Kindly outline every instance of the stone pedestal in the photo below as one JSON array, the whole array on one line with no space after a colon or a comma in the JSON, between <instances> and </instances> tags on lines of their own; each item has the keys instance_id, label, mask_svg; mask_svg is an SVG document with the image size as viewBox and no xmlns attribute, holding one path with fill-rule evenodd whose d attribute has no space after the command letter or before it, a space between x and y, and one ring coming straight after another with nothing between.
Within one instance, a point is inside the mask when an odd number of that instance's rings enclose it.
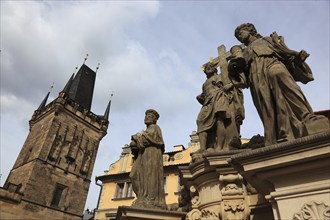
<instances>
[{"instance_id":1,"label":"stone pedestal","mask_svg":"<svg viewBox=\"0 0 330 220\"><path fill-rule=\"evenodd\" d=\"M257 191L263 194L267 200L271 203L275 219L292 219L296 220L311 219L330 219L330 132L327 132L298 139L245 152L232 156L229 162Z\"/></svg>"},{"instance_id":2,"label":"stone pedestal","mask_svg":"<svg viewBox=\"0 0 330 220\"><path fill-rule=\"evenodd\" d=\"M270 204L261 196L257 194L254 188L249 185L243 178L227 161L232 155L244 152L244 150L229 150L231 151L209 152L205 152L201 155L191 155L195 161L188 166L179 166L180 173L183 183L190 192L191 208L187 215L187 219L192 220L229 220L266 219L271 220L273 218Z\"/></svg>"},{"instance_id":3,"label":"stone pedestal","mask_svg":"<svg viewBox=\"0 0 330 220\"><path fill-rule=\"evenodd\" d=\"M117 213L116 220L180 220L187 214L184 212L180 212L164 210L152 209L137 208L126 206L120 206L118 209Z\"/></svg>"}]
</instances>

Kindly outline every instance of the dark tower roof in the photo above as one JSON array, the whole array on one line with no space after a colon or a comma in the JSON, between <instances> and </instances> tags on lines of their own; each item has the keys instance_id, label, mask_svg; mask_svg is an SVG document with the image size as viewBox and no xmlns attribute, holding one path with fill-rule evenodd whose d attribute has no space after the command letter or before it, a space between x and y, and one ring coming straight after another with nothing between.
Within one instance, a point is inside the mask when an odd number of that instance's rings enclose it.
<instances>
[{"instance_id":1,"label":"dark tower roof","mask_svg":"<svg viewBox=\"0 0 330 220\"><path fill-rule=\"evenodd\" d=\"M92 70L87 66L84 63L80 68L78 72L73 79L70 86L68 96L72 99L77 103L85 108L85 109L90 110L92 102L94 87L96 75L96 72Z\"/></svg>"}]
</instances>

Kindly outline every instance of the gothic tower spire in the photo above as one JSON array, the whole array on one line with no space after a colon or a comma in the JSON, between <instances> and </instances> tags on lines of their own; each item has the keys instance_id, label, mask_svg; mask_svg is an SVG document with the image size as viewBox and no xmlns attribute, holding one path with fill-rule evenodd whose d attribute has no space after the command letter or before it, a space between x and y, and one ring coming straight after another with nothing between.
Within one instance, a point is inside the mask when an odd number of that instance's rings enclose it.
<instances>
[{"instance_id":1,"label":"gothic tower spire","mask_svg":"<svg viewBox=\"0 0 330 220\"><path fill-rule=\"evenodd\" d=\"M39 106L37 110L37 111L41 111L46 105L48 98L50 94L50 93L49 91Z\"/></svg>"},{"instance_id":2,"label":"gothic tower spire","mask_svg":"<svg viewBox=\"0 0 330 220\"><path fill-rule=\"evenodd\" d=\"M39 106L37 110L37 111L41 111L46 105L48 98L52 89L54 85L54 83L53 83L50 89L50 90L45 97Z\"/></svg>"},{"instance_id":3,"label":"gothic tower spire","mask_svg":"<svg viewBox=\"0 0 330 220\"><path fill-rule=\"evenodd\" d=\"M109 115L110 111L111 103L113 95L113 93L112 93L109 101L106 109L104 114L103 118L107 120L109 119Z\"/></svg>"},{"instance_id":4,"label":"gothic tower spire","mask_svg":"<svg viewBox=\"0 0 330 220\"><path fill-rule=\"evenodd\" d=\"M66 84L62 91L64 94L68 95L69 93L70 88L72 84L73 78L74 80L74 74L75 74L74 72Z\"/></svg>"}]
</instances>

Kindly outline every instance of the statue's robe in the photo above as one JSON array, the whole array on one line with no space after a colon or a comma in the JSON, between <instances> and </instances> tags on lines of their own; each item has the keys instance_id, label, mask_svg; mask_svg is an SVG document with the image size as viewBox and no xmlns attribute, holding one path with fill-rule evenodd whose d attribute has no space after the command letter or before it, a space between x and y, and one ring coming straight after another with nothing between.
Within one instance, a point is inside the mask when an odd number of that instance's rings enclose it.
<instances>
[{"instance_id":1,"label":"statue's robe","mask_svg":"<svg viewBox=\"0 0 330 220\"><path fill-rule=\"evenodd\" d=\"M250 88L250 90L254 104L263 123L266 144L272 144L301 137L308 133L307 128L309 122L315 120L319 117L314 115L311 107L299 86L297 85L296 80L305 83L313 79L310 69L306 63L297 61L298 52L288 49L283 40L274 33L269 37L259 38L252 42L244 51L243 55L247 63L246 73L247 83Z\"/></svg>"},{"instance_id":2,"label":"statue's robe","mask_svg":"<svg viewBox=\"0 0 330 220\"><path fill-rule=\"evenodd\" d=\"M226 128L226 130L230 131L230 134L222 134L228 136L227 140L225 145L229 145L230 140L234 137L240 138L239 129L240 125L244 118L243 95L241 89L233 87L227 91L223 90L224 82L223 84L222 74L217 74L212 76L206 80L202 87L202 92L198 97L197 95L197 100L203 105L199 113L196 121L197 125L197 133L207 132L212 134L212 131L216 125L217 121L221 120ZM222 148L225 146L208 146L211 147L217 147Z\"/></svg>"},{"instance_id":3,"label":"statue's robe","mask_svg":"<svg viewBox=\"0 0 330 220\"><path fill-rule=\"evenodd\" d=\"M141 135L132 137L133 141L136 141L138 150L137 158L133 165L130 176L132 182L133 190L137 197L132 206L136 207L145 208L166 209L165 194L164 190L163 161L164 143L160 127L156 123L148 126L146 130Z\"/></svg>"}]
</instances>

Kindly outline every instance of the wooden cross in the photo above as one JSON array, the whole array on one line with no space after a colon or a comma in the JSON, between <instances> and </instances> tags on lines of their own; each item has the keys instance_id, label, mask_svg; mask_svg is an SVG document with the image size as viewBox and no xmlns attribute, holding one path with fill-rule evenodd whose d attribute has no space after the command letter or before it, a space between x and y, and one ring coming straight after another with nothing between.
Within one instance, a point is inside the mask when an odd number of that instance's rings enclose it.
<instances>
[{"instance_id":1,"label":"wooden cross","mask_svg":"<svg viewBox=\"0 0 330 220\"><path fill-rule=\"evenodd\" d=\"M230 81L228 75L228 60L231 55L231 52L229 51L226 52L226 47L223 45L221 45L217 48L218 52L218 57L217 57L211 61L209 61L217 65L216 66L216 67L220 67L221 72L224 85L228 84ZM207 64L205 63L203 66L204 66Z\"/></svg>"}]
</instances>

